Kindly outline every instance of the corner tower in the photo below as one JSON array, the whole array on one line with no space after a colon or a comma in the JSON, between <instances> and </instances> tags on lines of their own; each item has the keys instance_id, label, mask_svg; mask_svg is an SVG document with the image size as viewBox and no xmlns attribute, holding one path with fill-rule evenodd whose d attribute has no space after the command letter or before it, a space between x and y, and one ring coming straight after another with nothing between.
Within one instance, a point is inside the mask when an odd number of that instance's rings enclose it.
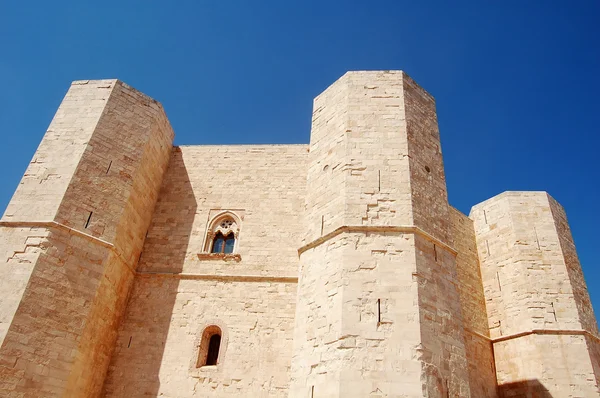
<instances>
[{"instance_id":1,"label":"corner tower","mask_svg":"<svg viewBox=\"0 0 600 398\"><path fill-rule=\"evenodd\" d=\"M117 80L74 81L62 102L0 222L0 291L3 301L0 317L0 389L9 397L34 397L50 396L93 397L99 394L114 344L118 322L123 310L172 146L173 132L159 103Z\"/></svg>"},{"instance_id":2,"label":"corner tower","mask_svg":"<svg viewBox=\"0 0 600 398\"><path fill-rule=\"evenodd\" d=\"M456 252L452 247L449 228L449 210L434 99L401 71L351 72L346 74L315 99L310 147L305 220L307 230L304 245L300 250L300 267L290 397L341 397L396 396L425 397L470 396L461 312L456 284Z\"/></svg>"},{"instance_id":3,"label":"corner tower","mask_svg":"<svg viewBox=\"0 0 600 398\"><path fill-rule=\"evenodd\" d=\"M597 325L564 210L558 203L545 192L506 192L473 207L470 215L474 223L489 321L489 326L495 357L499 396L599 397L598 383L600 375L600 344Z\"/></svg>"}]
</instances>

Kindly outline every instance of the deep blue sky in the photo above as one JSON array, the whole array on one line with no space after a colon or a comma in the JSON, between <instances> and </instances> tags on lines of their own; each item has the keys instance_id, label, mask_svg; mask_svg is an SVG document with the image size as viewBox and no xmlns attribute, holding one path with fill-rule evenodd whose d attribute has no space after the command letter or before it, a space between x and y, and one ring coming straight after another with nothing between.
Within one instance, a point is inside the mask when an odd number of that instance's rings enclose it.
<instances>
[{"instance_id":1,"label":"deep blue sky","mask_svg":"<svg viewBox=\"0 0 600 398\"><path fill-rule=\"evenodd\" d=\"M596 311L600 315L598 240L600 180L598 176L600 85L600 1L546 1L325 1L146 1L85 2L5 1L0 4L0 74L2 81L0 104L1 158L0 207L3 211L72 79L118 78L162 102L176 133L176 144L307 143L309 139L312 99L347 70L376 69L403 69L436 98L450 200L453 205L468 214L470 206L506 190L546 190L565 206Z\"/></svg>"}]
</instances>

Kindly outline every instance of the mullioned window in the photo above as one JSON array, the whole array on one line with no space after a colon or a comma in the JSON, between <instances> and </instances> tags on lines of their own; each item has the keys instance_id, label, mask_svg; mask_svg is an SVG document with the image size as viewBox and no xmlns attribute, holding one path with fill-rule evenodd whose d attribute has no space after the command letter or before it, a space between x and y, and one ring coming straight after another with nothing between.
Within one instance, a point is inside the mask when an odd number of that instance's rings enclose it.
<instances>
[{"instance_id":1,"label":"mullioned window","mask_svg":"<svg viewBox=\"0 0 600 398\"><path fill-rule=\"evenodd\" d=\"M205 241L203 253L199 254L199 258L203 260L220 258L226 260L240 261L241 258L237 251L239 243L240 219L237 215L230 211L224 211L211 220L209 224Z\"/></svg>"}]
</instances>

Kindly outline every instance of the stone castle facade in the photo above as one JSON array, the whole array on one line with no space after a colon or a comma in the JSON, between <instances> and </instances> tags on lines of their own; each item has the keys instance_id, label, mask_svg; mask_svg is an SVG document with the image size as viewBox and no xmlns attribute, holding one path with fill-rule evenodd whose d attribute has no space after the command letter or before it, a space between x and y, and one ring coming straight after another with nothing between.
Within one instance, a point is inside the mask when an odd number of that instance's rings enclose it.
<instances>
[{"instance_id":1,"label":"stone castle facade","mask_svg":"<svg viewBox=\"0 0 600 398\"><path fill-rule=\"evenodd\" d=\"M468 217L448 204L434 99L401 71L349 72L315 99L310 145L172 146L174 133L160 104L118 80L76 81L71 85L0 222L0 395L6 397L351 397L599 397L600 344L596 322L563 207L544 192L506 192L475 206Z\"/></svg>"}]
</instances>

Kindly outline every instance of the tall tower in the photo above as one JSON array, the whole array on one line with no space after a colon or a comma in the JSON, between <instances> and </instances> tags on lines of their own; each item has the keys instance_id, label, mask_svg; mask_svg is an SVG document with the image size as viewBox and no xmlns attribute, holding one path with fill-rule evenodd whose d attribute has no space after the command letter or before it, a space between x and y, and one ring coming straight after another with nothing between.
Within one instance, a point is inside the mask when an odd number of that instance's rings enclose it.
<instances>
[{"instance_id":1,"label":"tall tower","mask_svg":"<svg viewBox=\"0 0 600 398\"><path fill-rule=\"evenodd\" d=\"M300 267L290 397L339 397L396 396L427 397L470 396L461 312L456 284L456 252L452 247L449 229L449 210L434 99L401 71L351 72L346 74L315 99L310 147L307 184L305 245L300 250Z\"/></svg>"},{"instance_id":2,"label":"tall tower","mask_svg":"<svg viewBox=\"0 0 600 398\"><path fill-rule=\"evenodd\" d=\"M600 373L600 345L597 326L565 214L563 208L545 192L506 192L473 207L470 215L474 223L489 321L490 334L493 344L499 392L499 396L582 397L599 397L598 384Z\"/></svg>"},{"instance_id":3,"label":"tall tower","mask_svg":"<svg viewBox=\"0 0 600 398\"><path fill-rule=\"evenodd\" d=\"M3 302L0 318L0 389L9 397L41 397L50 396L93 397L99 394L114 344L118 322L124 307L161 182L169 158L173 133L161 106L157 102L116 80L73 82L37 150L0 223L0 292Z\"/></svg>"}]
</instances>

